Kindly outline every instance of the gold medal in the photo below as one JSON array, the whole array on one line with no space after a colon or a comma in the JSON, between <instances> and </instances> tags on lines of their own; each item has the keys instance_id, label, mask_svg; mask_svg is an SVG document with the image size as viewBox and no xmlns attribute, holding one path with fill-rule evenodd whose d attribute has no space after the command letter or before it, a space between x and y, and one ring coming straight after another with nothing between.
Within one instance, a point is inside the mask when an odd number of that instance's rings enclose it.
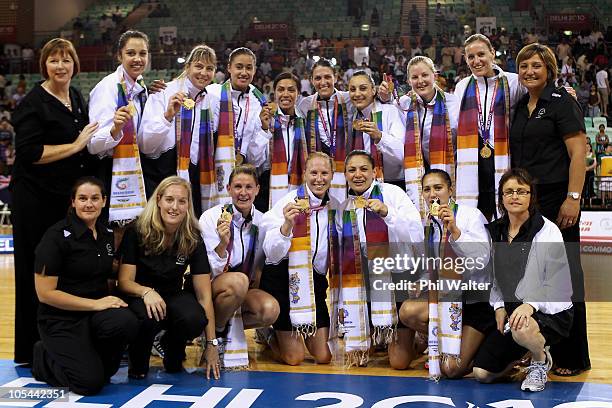
<instances>
[{"instance_id":1,"label":"gold medal","mask_svg":"<svg viewBox=\"0 0 612 408\"><path fill-rule=\"evenodd\" d=\"M353 129L359 131L363 130L362 129L362 125L364 121L363 119L354 119L352 125L353 123Z\"/></svg>"},{"instance_id":2,"label":"gold medal","mask_svg":"<svg viewBox=\"0 0 612 408\"><path fill-rule=\"evenodd\" d=\"M305 198L299 199L296 196L296 203L299 208L300 211L303 212L307 211L310 207L309 200Z\"/></svg>"},{"instance_id":3,"label":"gold medal","mask_svg":"<svg viewBox=\"0 0 612 408\"><path fill-rule=\"evenodd\" d=\"M359 209L363 209L364 208L367 206L367 200L362 196L357 196L354 200L354 202L355 208Z\"/></svg>"},{"instance_id":4,"label":"gold medal","mask_svg":"<svg viewBox=\"0 0 612 408\"><path fill-rule=\"evenodd\" d=\"M183 104L182 104L185 109L190 110L194 108L195 106L195 102L194 100L190 98L186 98L185 100L184 98Z\"/></svg>"},{"instance_id":5,"label":"gold medal","mask_svg":"<svg viewBox=\"0 0 612 408\"><path fill-rule=\"evenodd\" d=\"M433 216L438 216L439 214L440 205L439 200L437 197L430 206L430 214Z\"/></svg>"},{"instance_id":6,"label":"gold medal","mask_svg":"<svg viewBox=\"0 0 612 408\"><path fill-rule=\"evenodd\" d=\"M243 164L244 162L244 157L240 152L236 152L235 155L235 165L238 166Z\"/></svg>"},{"instance_id":7,"label":"gold medal","mask_svg":"<svg viewBox=\"0 0 612 408\"><path fill-rule=\"evenodd\" d=\"M388 90L389 94L393 94L394 88L394 83L390 80L387 82L388 86Z\"/></svg>"},{"instance_id":8,"label":"gold medal","mask_svg":"<svg viewBox=\"0 0 612 408\"><path fill-rule=\"evenodd\" d=\"M137 110L135 106L135 105L131 99L128 103L127 107L129 112L131 116L135 116L137 114Z\"/></svg>"},{"instance_id":9,"label":"gold medal","mask_svg":"<svg viewBox=\"0 0 612 408\"><path fill-rule=\"evenodd\" d=\"M220 219L227 222L231 222L232 220L232 214L225 208L224 207L220 216Z\"/></svg>"},{"instance_id":10,"label":"gold medal","mask_svg":"<svg viewBox=\"0 0 612 408\"><path fill-rule=\"evenodd\" d=\"M271 102L266 105L270 108L271 112L272 116L273 115L277 112L278 108L278 106L275 102Z\"/></svg>"},{"instance_id":11,"label":"gold medal","mask_svg":"<svg viewBox=\"0 0 612 408\"><path fill-rule=\"evenodd\" d=\"M490 148L486 143L480 151L480 154L482 158L486 159L490 157L491 157L492 152Z\"/></svg>"}]
</instances>

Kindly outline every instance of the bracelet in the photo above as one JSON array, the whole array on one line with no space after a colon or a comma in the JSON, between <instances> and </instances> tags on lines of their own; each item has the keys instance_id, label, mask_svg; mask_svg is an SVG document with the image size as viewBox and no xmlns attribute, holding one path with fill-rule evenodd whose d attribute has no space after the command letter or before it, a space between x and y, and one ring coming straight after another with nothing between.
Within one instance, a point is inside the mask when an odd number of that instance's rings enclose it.
<instances>
[{"instance_id":1,"label":"bracelet","mask_svg":"<svg viewBox=\"0 0 612 408\"><path fill-rule=\"evenodd\" d=\"M141 299L144 299L147 294L153 291L155 291L155 289L151 289L153 288L150 289L146 291L141 295Z\"/></svg>"}]
</instances>

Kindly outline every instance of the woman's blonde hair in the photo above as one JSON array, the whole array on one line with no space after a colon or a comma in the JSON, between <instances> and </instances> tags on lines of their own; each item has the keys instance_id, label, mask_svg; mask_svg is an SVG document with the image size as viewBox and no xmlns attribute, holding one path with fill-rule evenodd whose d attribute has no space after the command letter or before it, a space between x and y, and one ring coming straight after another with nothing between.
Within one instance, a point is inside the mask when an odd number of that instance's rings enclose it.
<instances>
[{"instance_id":1,"label":"woman's blonde hair","mask_svg":"<svg viewBox=\"0 0 612 408\"><path fill-rule=\"evenodd\" d=\"M201 240L198 222L195 216L192 200L191 185L189 182L177 176L172 176L163 180L154 191L145 208L139 217L136 222L136 228L140 236L146 254L159 254L172 247L176 244L178 255L189 256L195 249L198 244ZM159 200L161 199L167 189L172 186L182 186L187 190L188 204L187 209L187 213L183 221L174 234L174 239L168 243L164 241L165 228L158 205Z\"/></svg>"},{"instance_id":2,"label":"woman's blonde hair","mask_svg":"<svg viewBox=\"0 0 612 408\"><path fill-rule=\"evenodd\" d=\"M425 56L415 56L408 62L407 67L407 73L409 72L410 68L416 65L417 64L421 63L425 64L435 75L437 72L434 63L429 57Z\"/></svg>"},{"instance_id":3,"label":"woman's blonde hair","mask_svg":"<svg viewBox=\"0 0 612 408\"><path fill-rule=\"evenodd\" d=\"M204 44L199 44L194 47L191 51L185 62L185 68L178 78L182 78L186 76L186 72L189 65L197 61L202 61L206 63L210 64L216 67L217 63L217 59L215 51L210 47Z\"/></svg>"}]
</instances>

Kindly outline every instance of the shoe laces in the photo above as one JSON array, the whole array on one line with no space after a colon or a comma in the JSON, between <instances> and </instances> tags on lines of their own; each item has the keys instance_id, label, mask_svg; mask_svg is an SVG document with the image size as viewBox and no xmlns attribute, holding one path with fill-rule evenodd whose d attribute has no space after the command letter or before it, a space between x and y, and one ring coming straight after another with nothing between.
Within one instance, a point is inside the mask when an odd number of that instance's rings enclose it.
<instances>
[{"instance_id":1,"label":"shoe laces","mask_svg":"<svg viewBox=\"0 0 612 408\"><path fill-rule=\"evenodd\" d=\"M539 362L532 362L527 369L528 373L526 379L530 382L545 382L547 379L547 372L546 368L547 364Z\"/></svg>"}]
</instances>

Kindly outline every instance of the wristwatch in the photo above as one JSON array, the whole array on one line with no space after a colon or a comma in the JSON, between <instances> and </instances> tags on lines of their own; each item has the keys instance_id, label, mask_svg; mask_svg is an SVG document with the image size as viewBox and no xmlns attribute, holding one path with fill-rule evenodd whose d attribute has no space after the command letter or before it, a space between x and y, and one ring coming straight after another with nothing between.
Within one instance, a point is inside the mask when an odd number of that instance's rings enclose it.
<instances>
[{"instance_id":1,"label":"wristwatch","mask_svg":"<svg viewBox=\"0 0 612 408\"><path fill-rule=\"evenodd\" d=\"M568 191L567 196L575 200L579 200L581 195L579 192L569 192Z\"/></svg>"},{"instance_id":2,"label":"wristwatch","mask_svg":"<svg viewBox=\"0 0 612 408\"><path fill-rule=\"evenodd\" d=\"M206 342L207 346L209 344L216 347L217 345L218 347L219 343L218 339L215 338L211 340L207 340Z\"/></svg>"}]
</instances>

